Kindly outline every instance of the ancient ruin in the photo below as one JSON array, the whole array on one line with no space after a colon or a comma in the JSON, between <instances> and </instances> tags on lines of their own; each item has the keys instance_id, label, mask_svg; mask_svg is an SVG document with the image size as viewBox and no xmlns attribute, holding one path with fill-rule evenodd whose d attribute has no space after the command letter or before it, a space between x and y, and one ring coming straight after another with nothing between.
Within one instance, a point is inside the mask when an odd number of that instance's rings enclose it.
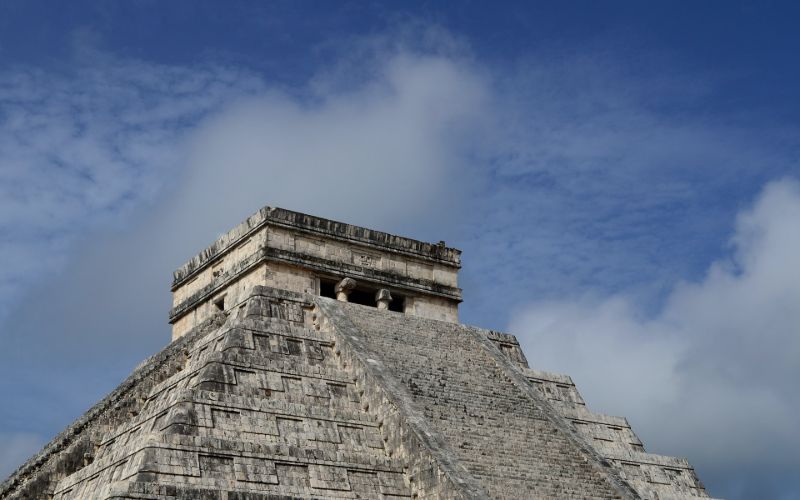
<instances>
[{"instance_id":1,"label":"ancient ruin","mask_svg":"<svg viewBox=\"0 0 800 500\"><path fill-rule=\"evenodd\" d=\"M126 381L67 428L0 486L0 497L10 499L200 499L257 500L284 498L680 498L708 496L690 464L684 459L648 453L625 419L591 412L568 376L532 370L514 336L458 323L460 251L441 243L431 244L277 208L264 207L173 273L172 342L137 368Z\"/></svg>"}]
</instances>

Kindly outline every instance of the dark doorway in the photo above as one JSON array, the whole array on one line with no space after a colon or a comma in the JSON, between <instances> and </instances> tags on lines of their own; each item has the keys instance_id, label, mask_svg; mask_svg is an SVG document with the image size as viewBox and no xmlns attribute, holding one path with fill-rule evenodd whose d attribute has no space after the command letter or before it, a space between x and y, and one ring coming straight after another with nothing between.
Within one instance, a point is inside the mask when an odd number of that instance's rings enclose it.
<instances>
[{"instance_id":1,"label":"dark doorway","mask_svg":"<svg viewBox=\"0 0 800 500\"><path fill-rule=\"evenodd\" d=\"M379 288L359 285L356 289L351 292L348 297L348 301L352 303L373 307L377 307L375 296ZM320 296L334 298L336 298L335 288L337 281L321 278L320 281ZM392 292L393 299L389 304L389 310L396 312L404 312L405 296Z\"/></svg>"}]
</instances>

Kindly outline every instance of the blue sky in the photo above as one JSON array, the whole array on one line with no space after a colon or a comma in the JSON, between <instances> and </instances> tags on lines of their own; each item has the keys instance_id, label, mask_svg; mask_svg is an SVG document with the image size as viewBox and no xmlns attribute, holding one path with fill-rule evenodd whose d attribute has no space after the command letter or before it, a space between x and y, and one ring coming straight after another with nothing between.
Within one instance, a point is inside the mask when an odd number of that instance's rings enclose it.
<instances>
[{"instance_id":1,"label":"blue sky","mask_svg":"<svg viewBox=\"0 0 800 500\"><path fill-rule=\"evenodd\" d=\"M800 230L800 139L798 6L787 2L332 3L322 2L6 2L0 4L0 257L0 391L12 404L0 408L0 475L6 475L167 342L170 271L262 205L280 206L432 241L443 240L464 250L462 321L517 334L535 367L571 374L593 409L627 416L652 452L688 456L714 496L730 498L798 498L799 397L793 382L800 377Z\"/></svg>"}]
</instances>

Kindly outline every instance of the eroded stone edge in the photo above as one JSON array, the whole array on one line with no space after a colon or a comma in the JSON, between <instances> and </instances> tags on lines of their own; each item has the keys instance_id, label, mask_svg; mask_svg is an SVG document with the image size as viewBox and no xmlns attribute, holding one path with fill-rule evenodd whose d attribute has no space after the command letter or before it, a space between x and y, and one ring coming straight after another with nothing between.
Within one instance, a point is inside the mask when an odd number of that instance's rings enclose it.
<instances>
[{"instance_id":1,"label":"eroded stone edge","mask_svg":"<svg viewBox=\"0 0 800 500\"><path fill-rule=\"evenodd\" d=\"M521 368L504 355L489 337L490 331L464 325L459 325L459 327L474 338L494 359L498 366L502 368L514 384L529 397L539 404L548 420L561 432L569 438L574 444L587 458L592 465L624 498L635 499L642 498L628 482L619 476L615 468L587 442L584 438L574 431L568 421L543 397L532 387Z\"/></svg>"},{"instance_id":2,"label":"eroded stone edge","mask_svg":"<svg viewBox=\"0 0 800 500\"><path fill-rule=\"evenodd\" d=\"M211 331L221 326L226 317L221 314L207 320L193 328L184 336L174 341L157 353L139 364L129 376L108 395L99 401L48 443L38 452L24 463L4 481L0 485L0 498L8 498L21 493L27 498L31 498L26 492L29 486L34 487L37 482L47 484L51 482L51 478L47 476L57 473L58 459L64 457L63 452L88 437L99 419L109 412L120 410L121 403L128 402L142 383L160 370L165 370L165 378L179 370L183 363L182 356L188 347ZM125 406L121 411L127 411L129 407Z\"/></svg>"},{"instance_id":3,"label":"eroded stone edge","mask_svg":"<svg viewBox=\"0 0 800 500\"><path fill-rule=\"evenodd\" d=\"M480 483L459 462L455 454L447 448L447 442L410 403L411 397L395 379L386 373L383 364L379 361L370 359L367 354L367 350L360 339L364 334L347 316L345 312L336 306L336 302L330 299L315 296L315 302L325 316L337 337L337 347L344 351L349 350L350 356L360 364L360 369L381 388L400 416L400 425L406 426L416 440L427 452L450 484L454 498L475 499L486 499L491 498ZM414 446L401 441L400 445L406 447ZM407 450L407 454L413 456L413 452Z\"/></svg>"}]
</instances>

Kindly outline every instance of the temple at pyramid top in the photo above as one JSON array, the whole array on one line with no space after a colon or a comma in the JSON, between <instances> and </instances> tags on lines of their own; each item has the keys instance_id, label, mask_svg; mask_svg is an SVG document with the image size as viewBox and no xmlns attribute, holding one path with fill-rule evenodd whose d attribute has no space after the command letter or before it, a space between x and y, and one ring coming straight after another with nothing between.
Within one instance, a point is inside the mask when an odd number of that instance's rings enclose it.
<instances>
[{"instance_id":1,"label":"temple at pyramid top","mask_svg":"<svg viewBox=\"0 0 800 500\"><path fill-rule=\"evenodd\" d=\"M457 275L460 268L460 250L446 247L444 242L433 244L275 207L264 207L216 241L175 271L172 288L173 306L170 312L170 322L173 326L173 339L177 338L212 315L237 306L254 286L263 285L303 293L332 297L345 294L349 302L380 307L419 317L457 322L458 305L461 301L461 290L457 285Z\"/></svg>"},{"instance_id":2,"label":"temple at pyramid top","mask_svg":"<svg viewBox=\"0 0 800 500\"><path fill-rule=\"evenodd\" d=\"M649 452L624 417L592 412L569 376L531 368L518 340L512 335L458 323L460 251L438 244L431 244L268 206L226 234L175 272L173 286L173 341L137 367L125 381L67 427L0 485L3 500L180 500L375 499L392 500L576 498L665 500L708 498L708 494L688 460Z\"/></svg>"}]
</instances>

